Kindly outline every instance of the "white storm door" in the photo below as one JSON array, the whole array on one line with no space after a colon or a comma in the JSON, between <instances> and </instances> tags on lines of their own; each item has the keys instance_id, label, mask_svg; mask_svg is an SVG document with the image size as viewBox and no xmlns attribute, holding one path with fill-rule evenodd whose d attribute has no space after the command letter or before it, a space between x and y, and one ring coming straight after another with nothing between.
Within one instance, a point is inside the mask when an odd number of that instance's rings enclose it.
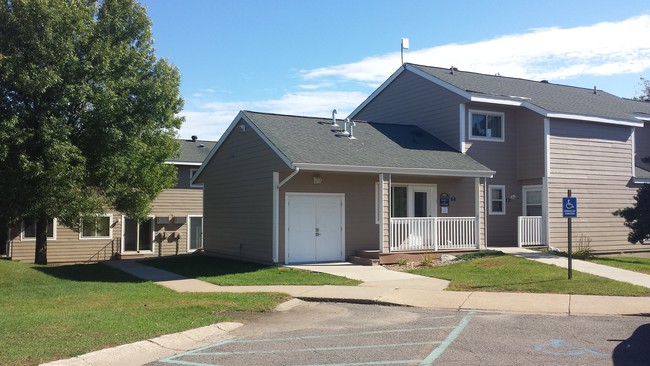
<instances>
[{"instance_id":1,"label":"white storm door","mask_svg":"<svg viewBox=\"0 0 650 366\"><path fill-rule=\"evenodd\" d=\"M316 260L315 233L316 201L310 196L287 196L287 221L288 259L289 263L312 262Z\"/></svg>"},{"instance_id":2,"label":"white storm door","mask_svg":"<svg viewBox=\"0 0 650 366\"><path fill-rule=\"evenodd\" d=\"M343 196L326 196L317 198L316 213L316 261L334 261L343 260L343 219L342 215L343 205Z\"/></svg>"},{"instance_id":3,"label":"white storm door","mask_svg":"<svg viewBox=\"0 0 650 366\"><path fill-rule=\"evenodd\" d=\"M343 195L295 194L288 193L286 197L287 203L286 208L287 212L286 216L287 262L292 263L333 261L343 260Z\"/></svg>"}]
</instances>

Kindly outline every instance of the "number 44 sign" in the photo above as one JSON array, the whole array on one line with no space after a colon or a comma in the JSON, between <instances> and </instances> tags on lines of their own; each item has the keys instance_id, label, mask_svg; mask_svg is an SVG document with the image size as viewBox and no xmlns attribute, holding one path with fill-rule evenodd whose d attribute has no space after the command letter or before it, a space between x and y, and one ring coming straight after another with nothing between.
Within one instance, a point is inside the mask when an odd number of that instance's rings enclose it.
<instances>
[{"instance_id":1,"label":"number 44 sign","mask_svg":"<svg viewBox=\"0 0 650 366\"><path fill-rule=\"evenodd\" d=\"M576 218L577 216L577 198L575 197L563 197L562 202L562 216L566 218Z\"/></svg>"}]
</instances>

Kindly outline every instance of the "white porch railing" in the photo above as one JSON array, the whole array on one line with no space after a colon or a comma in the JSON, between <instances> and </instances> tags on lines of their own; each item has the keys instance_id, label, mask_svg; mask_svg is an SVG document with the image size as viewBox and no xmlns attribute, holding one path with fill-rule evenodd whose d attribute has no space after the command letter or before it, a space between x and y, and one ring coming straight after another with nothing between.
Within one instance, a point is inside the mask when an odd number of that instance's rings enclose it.
<instances>
[{"instance_id":1,"label":"white porch railing","mask_svg":"<svg viewBox=\"0 0 650 366\"><path fill-rule=\"evenodd\" d=\"M447 217L443 218L435 217L424 217L422 218L390 218L390 224L391 228L390 233L390 251L438 250L443 249L459 249L478 248L477 234L476 230L477 220L475 217Z\"/></svg>"},{"instance_id":2,"label":"white porch railing","mask_svg":"<svg viewBox=\"0 0 650 366\"><path fill-rule=\"evenodd\" d=\"M547 244L545 239L544 230L544 221L542 216L520 216L518 219L518 247L529 246L538 246Z\"/></svg>"}]
</instances>

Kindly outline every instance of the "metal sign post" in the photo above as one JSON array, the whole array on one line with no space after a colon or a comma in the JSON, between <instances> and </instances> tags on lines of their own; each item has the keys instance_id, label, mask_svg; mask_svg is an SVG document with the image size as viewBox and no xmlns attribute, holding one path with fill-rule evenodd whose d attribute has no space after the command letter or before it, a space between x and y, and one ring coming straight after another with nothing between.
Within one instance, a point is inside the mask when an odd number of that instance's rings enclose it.
<instances>
[{"instance_id":1,"label":"metal sign post","mask_svg":"<svg viewBox=\"0 0 650 366\"><path fill-rule=\"evenodd\" d=\"M567 197L564 197L562 200L563 217L567 218L568 249L568 279L571 280L572 278L572 218L577 217L577 198L572 196L572 191L569 189L567 192Z\"/></svg>"}]
</instances>

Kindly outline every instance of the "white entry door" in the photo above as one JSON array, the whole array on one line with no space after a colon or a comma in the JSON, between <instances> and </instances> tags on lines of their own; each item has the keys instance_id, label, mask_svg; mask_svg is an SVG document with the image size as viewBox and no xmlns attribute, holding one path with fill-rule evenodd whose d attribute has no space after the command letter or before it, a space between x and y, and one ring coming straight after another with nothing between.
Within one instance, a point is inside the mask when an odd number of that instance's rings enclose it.
<instances>
[{"instance_id":1,"label":"white entry door","mask_svg":"<svg viewBox=\"0 0 650 366\"><path fill-rule=\"evenodd\" d=\"M294 263L339 261L344 259L344 194L301 194L287 193L286 198L285 230L286 244L286 263Z\"/></svg>"}]
</instances>

